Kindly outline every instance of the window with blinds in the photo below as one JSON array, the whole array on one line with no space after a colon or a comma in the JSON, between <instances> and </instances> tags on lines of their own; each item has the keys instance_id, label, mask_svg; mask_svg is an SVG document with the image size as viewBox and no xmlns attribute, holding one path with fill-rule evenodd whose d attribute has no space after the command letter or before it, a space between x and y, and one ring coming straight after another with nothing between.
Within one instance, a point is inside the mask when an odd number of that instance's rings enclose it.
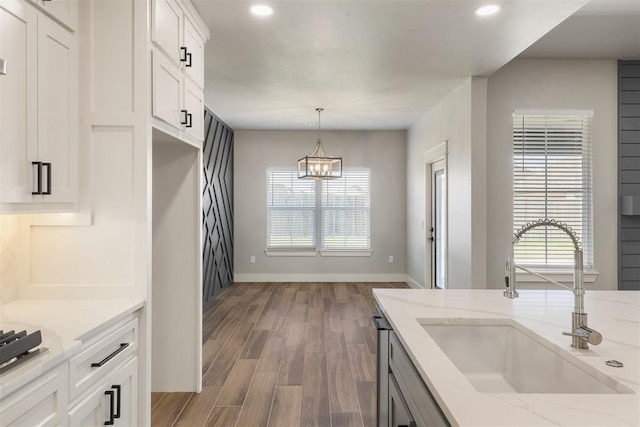
<instances>
[{"instance_id":1,"label":"window with blinds","mask_svg":"<svg viewBox=\"0 0 640 427\"><path fill-rule=\"evenodd\" d=\"M552 218L569 225L575 231L583 246L585 269L593 269L592 181L591 134L591 114L558 115L544 114L525 114L516 112L513 116L513 219L514 232L525 224L541 218ZM573 267L573 246L569 237L562 231L552 227L541 227L527 232L515 247L515 262L524 266L554 269L567 269Z\"/></svg>"},{"instance_id":2,"label":"window with blinds","mask_svg":"<svg viewBox=\"0 0 640 427\"><path fill-rule=\"evenodd\" d=\"M275 170L269 169L267 173L267 248L315 248L316 244L316 181L298 179L296 171L292 170Z\"/></svg>"},{"instance_id":3,"label":"window with blinds","mask_svg":"<svg viewBox=\"0 0 640 427\"><path fill-rule=\"evenodd\" d=\"M370 170L353 170L343 171L343 177L334 180L322 181L322 199L321 203L322 215L322 238L321 249L326 250L355 250L370 249Z\"/></svg>"}]
</instances>

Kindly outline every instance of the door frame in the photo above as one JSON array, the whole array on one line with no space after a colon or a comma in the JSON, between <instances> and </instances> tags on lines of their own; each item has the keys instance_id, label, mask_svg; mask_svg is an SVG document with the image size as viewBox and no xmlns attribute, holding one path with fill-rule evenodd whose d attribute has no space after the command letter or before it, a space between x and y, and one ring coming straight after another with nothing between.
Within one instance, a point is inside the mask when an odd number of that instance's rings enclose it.
<instances>
[{"instance_id":1,"label":"door frame","mask_svg":"<svg viewBox=\"0 0 640 427\"><path fill-rule=\"evenodd\" d=\"M449 193L448 189L449 185L448 172L448 138L442 142L424 153L425 173L425 204L424 209L425 227L423 227L424 232L425 252L424 287L428 289L432 288L433 280L432 264L433 260L432 245L429 239L431 235L430 229L432 221L432 199L433 183L431 178L433 172L432 168L434 163L444 161L445 185L445 195L444 199L446 216L445 220L446 226L442 236L444 243L445 280L444 287L446 290L448 283L448 237L448 205Z\"/></svg>"}]
</instances>

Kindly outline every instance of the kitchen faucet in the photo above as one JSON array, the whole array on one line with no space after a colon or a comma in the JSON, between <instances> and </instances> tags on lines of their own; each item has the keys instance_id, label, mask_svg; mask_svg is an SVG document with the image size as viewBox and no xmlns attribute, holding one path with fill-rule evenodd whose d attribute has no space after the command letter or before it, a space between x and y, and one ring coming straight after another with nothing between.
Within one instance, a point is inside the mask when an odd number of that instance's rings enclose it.
<instances>
[{"instance_id":1,"label":"kitchen faucet","mask_svg":"<svg viewBox=\"0 0 640 427\"><path fill-rule=\"evenodd\" d=\"M574 293L574 309L572 315L572 332L563 332L563 335L572 336L572 347L580 349L588 349L588 344L599 345L602 340L602 335L587 326L587 314L584 310L584 298L585 292L583 284L583 254L580 243L576 235L567 224L561 223L553 219L547 218L528 223L512 235L511 239L509 257L506 263L505 289L503 295L508 298L513 299L518 297L516 277L516 267L549 282L570 290ZM558 282L516 264L514 260L514 246L526 232L532 229L544 226L549 226L557 228L565 232L572 240L574 247L574 286L570 288Z\"/></svg>"}]
</instances>

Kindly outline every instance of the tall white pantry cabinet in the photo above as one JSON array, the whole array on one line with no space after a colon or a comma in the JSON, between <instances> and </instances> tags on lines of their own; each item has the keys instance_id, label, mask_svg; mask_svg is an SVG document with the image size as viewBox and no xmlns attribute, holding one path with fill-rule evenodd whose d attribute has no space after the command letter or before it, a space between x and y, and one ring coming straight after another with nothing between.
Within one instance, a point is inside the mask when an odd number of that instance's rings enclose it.
<instances>
[{"instance_id":1,"label":"tall white pantry cabinet","mask_svg":"<svg viewBox=\"0 0 640 427\"><path fill-rule=\"evenodd\" d=\"M130 425L150 425L150 393L152 389L166 391L200 391L201 387L201 201L201 170L204 117L204 47L210 32L189 0L0 0L0 57L7 62L7 75L0 75L0 214L28 213L20 218L24 243L19 261L27 271L18 287L18 299L88 299L141 298L146 302L137 314L136 351L112 377L128 397L132 392ZM56 401L70 413L55 419L63 426L78 420L100 419L105 391L95 392L95 406L88 397L85 405L66 409L63 402L78 402L79 396L69 391L72 374L64 370L56 372L56 384L68 383L55 389ZM178 344L160 329L169 327L181 332ZM155 372L167 372L167 378L157 378ZM154 353L154 374L151 368L152 344ZM154 242L181 242L164 246Z\"/></svg>"}]
</instances>

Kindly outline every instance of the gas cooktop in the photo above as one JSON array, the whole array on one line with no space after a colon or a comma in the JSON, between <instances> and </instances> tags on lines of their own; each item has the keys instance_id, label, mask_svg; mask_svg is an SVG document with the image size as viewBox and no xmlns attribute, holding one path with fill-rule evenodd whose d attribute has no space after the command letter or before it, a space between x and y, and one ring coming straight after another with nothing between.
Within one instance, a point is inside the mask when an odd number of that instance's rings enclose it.
<instances>
[{"instance_id":1,"label":"gas cooktop","mask_svg":"<svg viewBox=\"0 0 640 427\"><path fill-rule=\"evenodd\" d=\"M13 330L6 332L0 330L0 374L4 373L8 370L37 355L48 351L46 347L37 348L42 342L42 336L40 330L27 334L27 331L16 332Z\"/></svg>"}]
</instances>

